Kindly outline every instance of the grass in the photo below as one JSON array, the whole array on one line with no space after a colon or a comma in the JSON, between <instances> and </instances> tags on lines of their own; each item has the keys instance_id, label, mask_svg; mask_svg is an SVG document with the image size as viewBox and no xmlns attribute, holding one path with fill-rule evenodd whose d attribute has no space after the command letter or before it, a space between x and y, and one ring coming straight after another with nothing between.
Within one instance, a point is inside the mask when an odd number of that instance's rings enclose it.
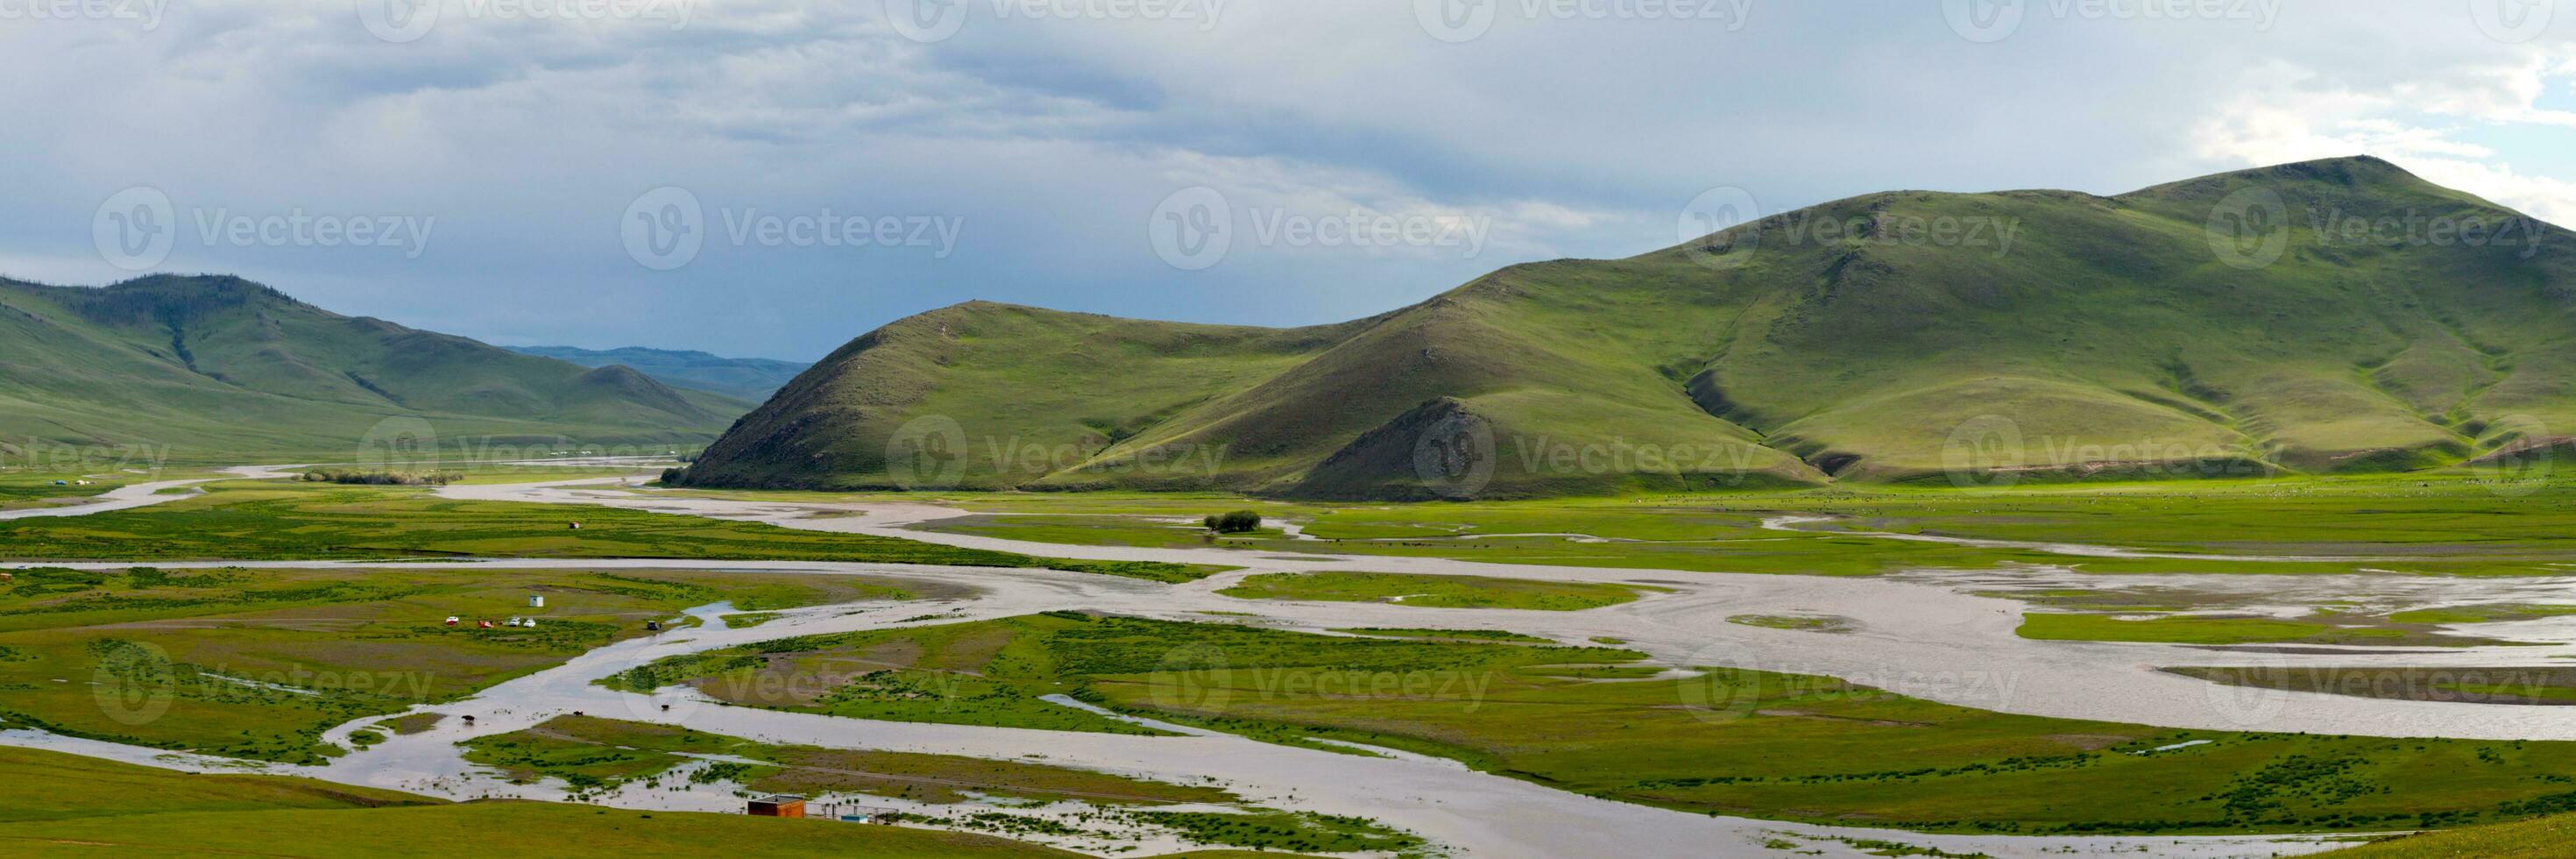
<instances>
[{"instance_id":1,"label":"grass","mask_svg":"<svg viewBox=\"0 0 2576 859\"><path fill-rule=\"evenodd\" d=\"M197 775L42 750L0 747L0 781L9 785L9 802L0 805L0 825L171 812L223 812L293 809L351 809L440 804L441 800L393 791L340 785L302 778L227 774Z\"/></svg>"},{"instance_id":2,"label":"grass","mask_svg":"<svg viewBox=\"0 0 2576 859\"><path fill-rule=\"evenodd\" d=\"M959 624L785 639L673 658L631 669L602 682L613 688L639 692L684 683L724 703L819 713L855 718L1149 735L1166 733L1041 700L1044 696L1077 691L1078 684L1060 681L1056 670L1061 661L1085 659L1072 639L1060 639L1054 634L1071 621L1051 615L986 624Z\"/></svg>"},{"instance_id":3,"label":"grass","mask_svg":"<svg viewBox=\"0 0 2576 859\"><path fill-rule=\"evenodd\" d=\"M1317 573L1275 573L1250 576L1217 593L1243 599L1390 603L1414 607L1575 611L1634 601L1645 588L1640 586L1485 577L1355 572L1321 572Z\"/></svg>"},{"instance_id":4,"label":"grass","mask_svg":"<svg viewBox=\"0 0 2576 859\"><path fill-rule=\"evenodd\" d=\"M1833 616L1787 615L1737 615L1728 618L1729 622L1745 625L1776 629L1813 632L1836 633L1851 632L1855 623L1849 618Z\"/></svg>"},{"instance_id":5,"label":"grass","mask_svg":"<svg viewBox=\"0 0 2576 859\"><path fill-rule=\"evenodd\" d=\"M983 835L816 820L785 820L733 814L628 811L538 802L489 801L425 807L351 811L253 811L152 814L0 825L0 842L19 855L201 855L209 853L276 855L282 849L307 857L447 857L463 854L512 856L561 852L566 844L592 855L718 854L738 852L751 843L765 856L840 857L857 853L894 859L1004 859L1081 856L1075 853Z\"/></svg>"},{"instance_id":6,"label":"grass","mask_svg":"<svg viewBox=\"0 0 2576 859\"><path fill-rule=\"evenodd\" d=\"M1270 520L1298 523L1312 539L1224 538L1220 545L1269 553L1446 557L1479 562L1718 572L1871 575L1918 569L1993 569L2033 564L2101 574L2375 574L2478 576L2566 575L2576 547L2576 473L2513 489L2510 495L2476 474L2316 477L2177 483L2096 483L1965 490L1903 486L1839 486L1831 489L1429 504L1344 504L1128 493L943 493L926 499L981 514L924 524L925 529L1068 544L1158 545L1178 529L1159 521L1225 505L1252 506ZM2130 547L2173 554L2269 556L2278 560L2095 557L1862 536L1857 531ZM1838 517L1802 532L1765 529L1763 520L1784 514ZM924 496L843 496L781 492L779 500L926 500ZM2357 560L2291 560L2320 555L2353 556ZM770 493L732 492L728 497L770 497Z\"/></svg>"},{"instance_id":7,"label":"grass","mask_svg":"<svg viewBox=\"0 0 2576 859\"><path fill-rule=\"evenodd\" d=\"M940 546L893 538L789 529L770 525L601 507L447 500L419 488L346 486L265 481L232 481L216 484L206 495L151 507L61 519L0 521L0 557L39 560L368 560L451 557L754 559L882 562L999 567L1039 567L1172 582L1202 577L1224 568L1147 562L1074 561Z\"/></svg>"},{"instance_id":8,"label":"grass","mask_svg":"<svg viewBox=\"0 0 2576 859\"><path fill-rule=\"evenodd\" d=\"M482 688L555 665L615 641L644 634L643 622L723 600L780 607L905 598L945 591L874 577L728 573L456 570L429 567L399 570L208 570L180 574L145 568L116 572L26 569L0 597L0 722L76 736L269 761L316 763L338 750L318 743L320 732L346 721L464 697ZM535 628L478 629L476 620L540 617ZM525 606L530 593L547 597L544 609ZM464 620L457 628L443 625L449 615Z\"/></svg>"},{"instance_id":9,"label":"grass","mask_svg":"<svg viewBox=\"0 0 2576 859\"><path fill-rule=\"evenodd\" d=\"M762 743L675 727L575 716L554 718L534 728L467 741L466 761L499 769L522 781L553 777L584 791L636 780L661 781L662 777L700 754L761 761L762 765L723 764L689 779L698 782L720 777L760 793L861 793L934 804L956 804L980 796L1041 802L1076 800L1107 806L1143 806L1197 803L1232 804L1239 798L1218 788L1176 785L1044 764L913 753L831 749Z\"/></svg>"},{"instance_id":10,"label":"grass","mask_svg":"<svg viewBox=\"0 0 2576 859\"><path fill-rule=\"evenodd\" d=\"M2508 604L2504 605L2477 605L2424 609L2395 613L2388 616L2391 621L2416 624L2453 625L2521 621L2563 616L2576 614L2576 606L2550 605Z\"/></svg>"},{"instance_id":11,"label":"grass","mask_svg":"<svg viewBox=\"0 0 2576 859\"><path fill-rule=\"evenodd\" d=\"M2300 619L2261 617L2161 616L2139 619L2107 614L2036 612L2026 614L2017 634L2028 639L2067 641L2111 641L2211 645L2264 644L2382 645L2387 646L2477 646L2509 643L2493 640L2442 634L2427 625L2379 622L2375 619L2328 613Z\"/></svg>"},{"instance_id":12,"label":"grass","mask_svg":"<svg viewBox=\"0 0 2576 859\"><path fill-rule=\"evenodd\" d=\"M2570 840L2576 840L2576 814L2391 838L2331 853L2335 859L2470 859L2474 857L2547 857L2568 855Z\"/></svg>"},{"instance_id":13,"label":"grass","mask_svg":"<svg viewBox=\"0 0 2576 859\"><path fill-rule=\"evenodd\" d=\"M1386 638L1436 639L1548 644L1554 644L1554 640L1501 630L1363 627L1334 629L1330 631L1350 634Z\"/></svg>"},{"instance_id":14,"label":"grass","mask_svg":"<svg viewBox=\"0 0 2576 859\"><path fill-rule=\"evenodd\" d=\"M1650 671L1571 671L1568 666L1629 667L1642 655L1617 649L1321 636L1219 624L1190 624L1062 614L785 641L650 666L627 686L706 681L730 671L821 653L903 653L1034 695L1052 691L1149 717L1300 745L1337 740L1453 758L1479 769L1601 797L1699 812L1927 830L2034 834L2372 831L2517 819L2576 803L2564 772L2576 765L2576 744L2403 740L2178 730L1992 713L1938 704L1821 678L1722 669L1683 679L1653 679ZM873 717L948 722L951 713L917 697ZM986 724L1021 725L1008 713L988 710ZM2153 754L2140 752L2195 740L2210 742Z\"/></svg>"}]
</instances>

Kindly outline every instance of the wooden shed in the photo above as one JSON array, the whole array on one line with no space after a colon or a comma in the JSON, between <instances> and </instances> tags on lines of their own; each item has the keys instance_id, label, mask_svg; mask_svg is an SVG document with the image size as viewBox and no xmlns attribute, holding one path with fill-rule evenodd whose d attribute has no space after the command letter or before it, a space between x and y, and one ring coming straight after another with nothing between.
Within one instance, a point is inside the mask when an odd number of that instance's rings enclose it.
<instances>
[{"instance_id":1,"label":"wooden shed","mask_svg":"<svg viewBox=\"0 0 2576 859\"><path fill-rule=\"evenodd\" d=\"M747 813L756 816L762 816L792 818L805 818L807 796L784 794L773 794L751 798L748 802Z\"/></svg>"}]
</instances>

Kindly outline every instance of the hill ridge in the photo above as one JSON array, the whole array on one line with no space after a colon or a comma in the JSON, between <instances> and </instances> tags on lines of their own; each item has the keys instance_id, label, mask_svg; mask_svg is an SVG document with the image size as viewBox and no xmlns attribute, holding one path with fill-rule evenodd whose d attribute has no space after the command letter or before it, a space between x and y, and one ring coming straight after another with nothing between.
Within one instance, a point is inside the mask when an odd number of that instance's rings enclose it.
<instances>
[{"instance_id":1,"label":"hill ridge","mask_svg":"<svg viewBox=\"0 0 2576 859\"><path fill-rule=\"evenodd\" d=\"M2219 476L2266 473L2406 470L2464 463L2545 426L2576 426L2576 285L2563 231L2425 180L2383 159L2361 155L2231 171L2105 196L2072 191L1877 192L1786 211L1627 259L1532 262L1505 266L1416 304L1340 325L1288 329L1160 323L971 301L893 322L846 345L720 441L686 478L699 484L863 488L922 485L888 469L918 440L958 445L931 475L965 487L1203 489L1329 497L1450 498L1452 486L1399 466L1398 438L1437 448L1429 427L1470 425L1491 472L1467 495L1497 497L1858 480ZM2393 221L2515 225L2530 243L2462 242L2454 232L2353 239L2343 231ZM1222 465L1193 470L1144 466L1161 454L1222 448ZM1033 444L1047 456L1002 456Z\"/></svg>"}]
</instances>

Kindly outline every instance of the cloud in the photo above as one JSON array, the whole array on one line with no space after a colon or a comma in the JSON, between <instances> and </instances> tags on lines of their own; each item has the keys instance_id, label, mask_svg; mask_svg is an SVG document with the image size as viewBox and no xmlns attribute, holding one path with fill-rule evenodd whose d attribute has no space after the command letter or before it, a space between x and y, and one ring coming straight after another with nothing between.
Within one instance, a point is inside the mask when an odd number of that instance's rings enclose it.
<instances>
[{"instance_id":1,"label":"cloud","mask_svg":"<svg viewBox=\"0 0 2576 859\"><path fill-rule=\"evenodd\" d=\"M2262 164L2369 153L2392 160L2434 183L2463 190L2559 225L2576 224L2576 181L2518 170L2510 154L2473 138L2484 128L2520 126L2576 128L2576 114L2539 107L2553 84L2576 83L2576 66L2536 54L2506 61L2450 66L2441 75L2412 80L2363 83L2337 77L2329 71L2275 61L2247 76L2248 88L2194 126L2193 139L2202 158L2213 163Z\"/></svg>"},{"instance_id":2,"label":"cloud","mask_svg":"<svg viewBox=\"0 0 2576 859\"><path fill-rule=\"evenodd\" d=\"M2260 21L2091 19L2044 3L2007 39L1961 39L1934 8L1896 13L1856 0L1719 6L1750 14L1707 21L1529 13L1561 6L1502 2L1489 33L1458 43L1434 37L1407 2L1364 0L1207 4L1213 20L998 15L978 0L953 36L929 43L904 37L876 2L695 1L676 19L496 14L508 4L446 0L431 30L408 42L379 39L350 8L248 0L175 7L151 30L116 21L0 21L0 97L0 182L0 258L50 278L101 282L125 275L91 250L90 218L110 194L148 183L187 209L437 216L436 237L416 260L367 250L180 244L168 267L242 273L334 309L478 336L605 347L638 344L809 358L896 316L973 297L1208 322L1315 323L1379 313L1525 259L1630 255L1675 243L1675 216L1707 188L1743 188L1769 212L1890 188L2064 187L2105 193L2251 164L2374 151L2440 181L2564 222L2573 218L2576 25L2519 44L2489 40L2457 5L2368 0L2295 3ZM619 222L637 196L664 185L690 188L714 225L744 213L936 216L962 223L957 252L938 259L910 248L740 247L717 240L683 268L655 272L627 257ZM1478 246L1246 241L1218 265L1184 272L1160 260L1147 228L1160 202L1193 185L1219 189L1244 219L1482 225Z\"/></svg>"}]
</instances>

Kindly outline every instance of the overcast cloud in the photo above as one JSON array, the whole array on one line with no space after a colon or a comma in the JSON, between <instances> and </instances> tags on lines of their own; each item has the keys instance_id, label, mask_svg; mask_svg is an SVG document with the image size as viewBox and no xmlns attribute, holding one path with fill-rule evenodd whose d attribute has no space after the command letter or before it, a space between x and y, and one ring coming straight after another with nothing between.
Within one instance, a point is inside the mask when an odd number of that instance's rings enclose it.
<instances>
[{"instance_id":1,"label":"overcast cloud","mask_svg":"<svg viewBox=\"0 0 2576 859\"><path fill-rule=\"evenodd\" d=\"M148 271L241 273L328 308L510 344L643 345L806 360L895 317L974 298L1125 315L1261 325L1333 322L1415 302L1505 264L1546 258L1625 256L1680 242L1679 215L1710 188L1737 189L1764 213L1876 190L2058 187L2103 193L2256 164L2366 152L2560 224L2576 223L2576 0L2062 0L1915 2L1733 0L488 0L192 3L187 0L0 0L0 182L0 273L47 282L101 284Z\"/></svg>"}]
</instances>

